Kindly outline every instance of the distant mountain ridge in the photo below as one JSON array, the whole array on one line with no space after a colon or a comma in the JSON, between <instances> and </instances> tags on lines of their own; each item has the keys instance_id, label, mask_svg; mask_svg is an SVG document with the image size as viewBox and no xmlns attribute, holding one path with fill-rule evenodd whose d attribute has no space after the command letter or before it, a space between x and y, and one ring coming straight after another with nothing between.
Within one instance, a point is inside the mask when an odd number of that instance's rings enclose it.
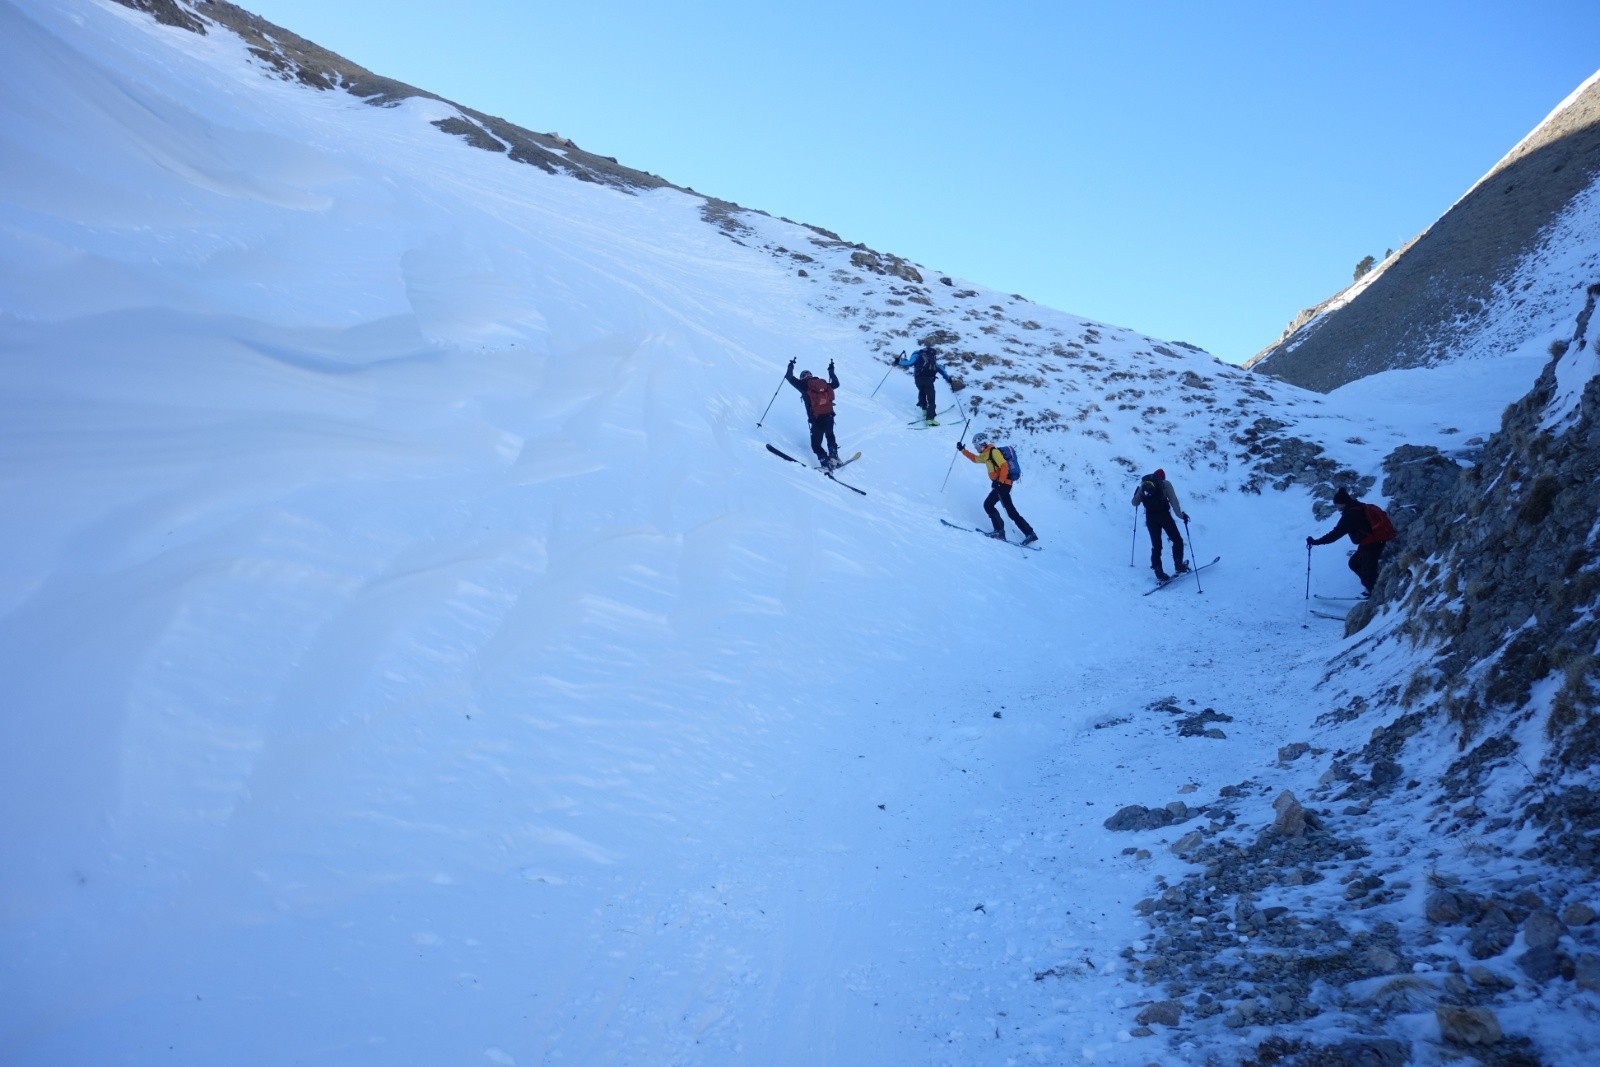
<instances>
[{"instance_id":1,"label":"distant mountain ridge","mask_svg":"<svg viewBox=\"0 0 1600 1067\"><path fill-rule=\"evenodd\" d=\"M1590 78L1517 145L1433 225L1345 291L1296 315L1285 335L1246 364L1252 369L1313 390L1328 391L1360 378L1387 370L1428 366L1461 354L1458 350L1495 318L1491 309L1522 311L1536 280L1519 276L1519 269L1545 246L1562 218L1579 199L1600 185L1600 74ZM1600 256L1600 234L1566 236L1586 243L1591 253ZM1571 307L1552 309L1555 321L1570 321ZM1581 290L1571 300L1581 304Z\"/></svg>"},{"instance_id":2,"label":"distant mountain ridge","mask_svg":"<svg viewBox=\"0 0 1600 1067\"><path fill-rule=\"evenodd\" d=\"M504 152L515 161L535 166L551 174L558 173L623 189L639 190L671 186L664 178L620 165L615 159L588 153L557 133L535 133L410 85L377 74L225 0L202 0L196 5L175 0L115 0L126 7L151 14L158 22L205 35L209 19L237 33L248 45L252 54L284 77L317 89L346 91L375 106L388 106L411 97L438 100L460 110L461 118L436 121L435 126L487 151Z\"/></svg>"}]
</instances>

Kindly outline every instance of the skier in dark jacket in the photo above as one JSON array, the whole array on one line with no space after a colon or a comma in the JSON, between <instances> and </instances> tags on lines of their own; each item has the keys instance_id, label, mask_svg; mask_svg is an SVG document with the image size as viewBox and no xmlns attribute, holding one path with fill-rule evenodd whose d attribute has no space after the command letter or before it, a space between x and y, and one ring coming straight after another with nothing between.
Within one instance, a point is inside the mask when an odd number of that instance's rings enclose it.
<instances>
[{"instance_id":1,"label":"skier in dark jacket","mask_svg":"<svg viewBox=\"0 0 1600 1067\"><path fill-rule=\"evenodd\" d=\"M1333 502L1341 511L1341 517L1333 529L1320 538L1306 537L1307 546L1330 544L1347 535L1357 547L1347 565L1359 577L1364 589L1363 597L1369 597L1377 576L1379 563L1386 543L1394 537L1392 526L1380 510L1386 529L1374 530L1366 505L1341 487L1335 490Z\"/></svg>"},{"instance_id":2,"label":"skier in dark jacket","mask_svg":"<svg viewBox=\"0 0 1600 1067\"><path fill-rule=\"evenodd\" d=\"M936 347L930 343L923 346L904 359L895 362L895 366L912 368L914 381L918 389L917 403L924 413L925 422L934 426L937 409L935 383L936 377L941 376L954 388L954 384L945 370L939 362Z\"/></svg>"},{"instance_id":3,"label":"skier in dark jacket","mask_svg":"<svg viewBox=\"0 0 1600 1067\"><path fill-rule=\"evenodd\" d=\"M785 378L801 395L806 411L810 432L810 445L823 469L830 470L838 465L839 457L834 431L834 394L840 385L832 360L828 365L828 378L825 382L807 370L802 371L798 378L794 375L795 359L788 362ZM826 439L826 451L822 445Z\"/></svg>"},{"instance_id":4,"label":"skier in dark jacket","mask_svg":"<svg viewBox=\"0 0 1600 1067\"><path fill-rule=\"evenodd\" d=\"M1164 469L1158 469L1144 477L1134 494L1132 502L1135 508L1142 505L1145 510L1145 520L1151 543L1151 565L1158 580L1164 582L1171 578L1163 569L1161 560L1162 532L1171 539L1171 551L1175 575L1186 573L1191 569L1184 559L1184 542L1174 518L1174 511L1187 524L1188 517L1179 504L1176 492L1170 481L1166 479Z\"/></svg>"}]
</instances>

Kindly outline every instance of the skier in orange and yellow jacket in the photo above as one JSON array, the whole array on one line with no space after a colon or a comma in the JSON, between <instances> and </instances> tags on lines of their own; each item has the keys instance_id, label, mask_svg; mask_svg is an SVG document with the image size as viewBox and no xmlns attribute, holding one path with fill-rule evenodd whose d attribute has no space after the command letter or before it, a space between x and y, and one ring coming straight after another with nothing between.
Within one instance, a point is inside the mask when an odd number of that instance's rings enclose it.
<instances>
[{"instance_id":1,"label":"skier in orange and yellow jacket","mask_svg":"<svg viewBox=\"0 0 1600 1067\"><path fill-rule=\"evenodd\" d=\"M967 450L963 442L958 442L956 447L969 461L985 464L991 483L991 489L982 506L993 524L993 532L987 536L1005 540L1005 528L997 507L1002 506L1023 535L1022 545L1027 545L1038 540L1034 530L1018 512L1010 498L1013 485L1008 462L1000 449L991 442L986 432L979 431L974 437L974 446L978 448L977 454Z\"/></svg>"}]
</instances>

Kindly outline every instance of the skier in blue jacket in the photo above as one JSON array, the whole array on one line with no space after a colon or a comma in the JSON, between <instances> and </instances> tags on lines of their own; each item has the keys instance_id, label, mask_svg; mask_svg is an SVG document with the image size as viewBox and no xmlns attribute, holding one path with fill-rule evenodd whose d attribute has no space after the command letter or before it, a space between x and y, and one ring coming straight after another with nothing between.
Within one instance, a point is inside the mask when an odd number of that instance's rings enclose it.
<instances>
[{"instance_id":1,"label":"skier in blue jacket","mask_svg":"<svg viewBox=\"0 0 1600 1067\"><path fill-rule=\"evenodd\" d=\"M922 408L926 422L934 426L937 409L935 391L935 377L941 375L954 390L954 384L945 370L939 362L935 346L930 343L923 346L904 359L895 362L895 366L912 368L914 380L918 390L917 404Z\"/></svg>"}]
</instances>

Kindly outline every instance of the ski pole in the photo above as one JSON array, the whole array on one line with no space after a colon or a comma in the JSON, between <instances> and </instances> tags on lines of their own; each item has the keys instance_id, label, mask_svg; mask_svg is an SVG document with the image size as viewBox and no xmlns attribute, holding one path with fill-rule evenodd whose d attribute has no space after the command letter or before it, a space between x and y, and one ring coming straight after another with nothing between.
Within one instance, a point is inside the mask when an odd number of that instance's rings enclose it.
<instances>
[{"instance_id":1,"label":"ski pole","mask_svg":"<svg viewBox=\"0 0 1600 1067\"><path fill-rule=\"evenodd\" d=\"M1130 549L1130 567L1135 566L1135 556L1137 541L1137 531L1138 513L1139 509L1136 505L1133 509L1133 526L1131 534Z\"/></svg>"},{"instance_id":2,"label":"ski pole","mask_svg":"<svg viewBox=\"0 0 1600 1067\"><path fill-rule=\"evenodd\" d=\"M784 381L780 382L762 415L761 419L757 422L756 427L761 428L767 413L769 413L771 407L782 388Z\"/></svg>"},{"instance_id":3,"label":"ski pole","mask_svg":"<svg viewBox=\"0 0 1600 1067\"><path fill-rule=\"evenodd\" d=\"M964 442L967 430L970 425L971 420L982 398L974 396L971 407L972 409L963 425L961 436L958 442ZM953 470L955 459L953 454L944 480L941 484L941 493L947 484L950 474Z\"/></svg>"},{"instance_id":4,"label":"ski pole","mask_svg":"<svg viewBox=\"0 0 1600 1067\"><path fill-rule=\"evenodd\" d=\"M891 358L889 369L869 396L869 400L877 394L876 393L884 383L889 375L898 364ZM900 357L904 358L905 354L903 350Z\"/></svg>"},{"instance_id":5,"label":"ski pole","mask_svg":"<svg viewBox=\"0 0 1600 1067\"><path fill-rule=\"evenodd\" d=\"M1183 521L1185 534L1189 542L1188 548L1191 559L1195 561L1194 573L1195 573L1197 585L1197 593L1203 593L1198 573L1199 568L1199 563L1192 537L1189 532L1189 526L1186 516Z\"/></svg>"},{"instance_id":6,"label":"ski pole","mask_svg":"<svg viewBox=\"0 0 1600 1067\"><path fill-rule=\"evenodd\" d=\"M1312 545L1309 538L1306 545L1307 551L1306 584L1305 599L1309 601L1309 590L1311 574L1311 555Z\"/></svg>"}]
</instances>

